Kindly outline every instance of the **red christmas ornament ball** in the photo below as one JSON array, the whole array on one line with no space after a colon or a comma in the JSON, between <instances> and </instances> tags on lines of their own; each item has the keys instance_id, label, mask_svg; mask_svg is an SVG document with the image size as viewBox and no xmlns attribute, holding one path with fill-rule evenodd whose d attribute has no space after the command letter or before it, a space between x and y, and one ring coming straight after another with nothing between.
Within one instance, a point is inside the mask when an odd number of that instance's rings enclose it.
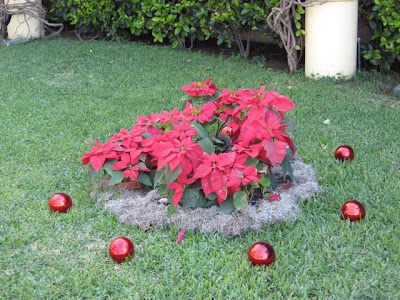
<instances>
[{"instance_id":1,"label":"red christmas ornament ball","mask_svg":"<svg viewBox=\"0 0 400 300\"><path fill-rule=\"evenodd\" d=\"M341 211L343 221L344 220L348 219L352 222L354 221L358 221L364 218L366 214L364 206L359 202L354 200L350 200L346 202L342 205Z\"/></svg>"},{"instance_id":2,"label":"red christmas ornament ball","mask_svg":"<svg viewBox=\"0 0 400 300\"><path fill-rule=\"evenodd\" d=\"M70 196L68 194L62 193L57 193L50 197L49 202L49 206L50 210L54 212L65 213L70 209L72 205L72 201Z\"/></svg>"},{"instance_id":3,"label":"red christmas ornament ball","mask_svg":"<svg viewBox=\"0 0 400 300\"><path fill-rule=\"evenodd\" d=\"M350 146L346 145L341 145L343 146L339 146L335 151L335 158L342 161L350 161L354 159L354 151Z\"/></svg>"},{"instance_id":4,"label":"red christmas ornament ball","mask_svg":"<svg viewBox=\"0 0 400 300\"><path fill-rule=\"evenodd\" d=\"M248 253L248 257L252 264L252 265L256 265L260 266L262 265L267 266L275 261L275 252L272 246L269 244L265 242L259 241L261 242L254 243L250 248Z\"/></svg>"},{"instance_id":5,"label":"red christmas ornament ball","mask_svg":"<svg viewBox=\"0 0 400 300\"><path fill-rule=\"evenodd\" d=\"M125 237L118 237L111 242L109 248L109 253L112 259L115 261L120 263L125 261L125 259L132 258L134 255L134 246L131 240Z\"/></svg>"}]
</instances>

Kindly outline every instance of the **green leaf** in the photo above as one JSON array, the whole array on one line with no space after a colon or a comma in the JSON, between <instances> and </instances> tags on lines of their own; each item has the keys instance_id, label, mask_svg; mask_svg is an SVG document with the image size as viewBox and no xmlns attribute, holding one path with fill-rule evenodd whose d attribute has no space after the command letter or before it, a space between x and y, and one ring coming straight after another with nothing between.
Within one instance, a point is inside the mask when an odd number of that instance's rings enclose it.
<instances>
[{"instance_id":1,"label":"green leaf","mask_svg":"<svg viewBox=\"0 0 400 300\"><path fill-rule=\"evenodd\" d=\"M173 21L176 17L177 16L172 15L168 15L166 21L169 22Z\"/></svg>"},{"instance_id":2,"label":"green leaf","mask_svg":"<svg viewBox=\"0 0 400 300\"><path fill-rule=\"evenodd\" d=\"M207 201L203 207L204 208L208 208L214 206L218 204L218 201L216 200L210 200L212 201Z\"/></svg>"},{"instance_id":3,"label":"green leaf","mask_svg":"<svg viewBox=\"0 0 400 300\"><path fill-rule=\"evenodd\" d=\"M249 9L245 8L243 8L242 12L241 10L241 15L244 15L248 13L249 11Z\"/></svg>"},{"instance_id":4,"label":"green leaf","mask_svg":"<svg viewBox=\"0 0 400 300\"><path fill-rule=\"evenodd\" d=\"M182 208L189 208L204 207L207 201L204 197L200 197L200 194L198 190L197 191L193 189L189 188L185 189L182 199Z\"/></svg>"},{"instance_id":5,"label":"green leaf","mask_svg":"<svg viewBox=\"0 0 400 300\"><path fill-rule=\"evenodd\" d=\"M163 123L162 122L161 127L165 129L165 133L166 132L173 130L174 128L173 124L170 122L165 122L167 123Z\"/></svg>"},{"instance_id":6,"label":"green leaf","mask_svg":"<svg viewBox=\"0 0 400 300\"><path fill-rule=\"evenodd\" d=\"M213 201L214 200L218 197L217 196L215 193L210 193L206 198L209 200Z\"/></svg>"},{"instance_id":7,"label":"green leaf","mask_svg":"<svg viewBox=\"0 0 400 300\"><path fill-rule=\"evenodd\" d=\"M191 125L197 129L197 134L202 138L209 138L209 135L205 128L199 123L195 122L192 122Z\"/></svg>"},{"instance_id":8,"label":"green leaf","mask_svg":"<svg viewBox=\"0 0 400 300\"><path fill-rule=\"evenodd\" d=\"M142 134L142 137L146 139L153 137L150 133L146 132Z\"/></svg>"},{"instance_id":9,"label":"green leaf","mask_svg":"<svg viewBox=\"0 0 400 300\"><path fill-rule=\"evenodd\" d=\"M293 170L290 161L290 155L286 155L284 159L281 164L282 170L282 174L284 179L287 179L289 176L290 181L293 181L294 179Z\"/></svg>"},{"instance_id":10,"label":"green leaf","mask_svg":"<svg viewBox=\"0 0 400 300\"><path fill-rule=\"evenodd\" d=\"M277 179L274 175L269 173L268 175L267 173L267 178L268 178L270 182L269 189L268 187L267 191L271 191L276 189L278 185L278 183Z\"/></svg>"},{"instance_id":11,"label":"green leaf","mask_svg":"<svg viewBox=\"0 0 400 300\"><path fill-rule=\"evenodd\" d=\"M148 167L142 162L140 162L135 165L135 166L142 169L146 169Z\"/></svg>"},{"instance_id":12,"label":"green leaf","mask_svg":"<svg viewBox=\"0 0 400 300\"><path fill-rule=\"evenodd\" d=\"M370 19L369 24L370 28L373 30L375 30L377 27L377 25L375 21L371 20Z\"/></svg>"},{"instance_id":13,"label":"green leaf","mask_svg":"<svg viewBox=\"0 0 400 300\"><path fill-rule=\"evenodd\" d=\"M204 123L202 124L204 128L207 132L209 132L211 128L211 124L209 123Z\"/></svg>"},{"instance_id":14,"label":"green leaf","mask_svg":"<svg viewBox=\"0 0 400 300\"><path fill-rule=\"evenodd\" d=\"M167 185L175 181L182 172L182 170L181 166L178 165L172 172L168 173L165 174L167 174L166 179ZM168 172L169 170L169 165L168 167Z\"/></svg>"},{"instance_id":15,"label":"green leaf","mask_svg":"<svg viewBox=\"0 0 400 300\"><path fill-rule=\"evenodd\" d=\"M172 192L171 189L169 189L165 183L164 184L160 184L157 188L157 190L160 196L164 198L166 198L170 196Z\"/></svg>"},{"instance_id":16,"label":"green leaf","mask_svg":"<svg viewBox=\"0 0 400 300\"><path fill-rule=\"evenodd\" d=\"M114 173L112 172L116 172L110 168L118 161L114 160L110 160L108 161L103 165L103 169L106 170L107 173L111 175Z\"/></svg>"},{"instance_id":17,"label":"green leaf","mask_svg":"<svg viewBox=\"0 0 400 300\"><path fill-rule=\"evenodd\" d=\"M175 35L177 35L181 32L182 28L183 27L176 27L175 31Z\"/></svg>"},{"instance_id":18,"label":"green leaf","mask_svg":"<svg viewBox=\"0 0 400 300\"><path fill-rule=\"evenodd\" d=\"M295 47L295 51L296 50L300 51L301 50L301 46L300 45L296 45Z\"/></svg>"},{"instance_id":19,"label":"green leaf","mask_svg":"<svg viewBox=\"0 0 400 300\"><path fill-rule=\"evenodd\" d=\"M107 161L103 166L103 168L111 177L110 181L108 185L111 186L117 183L118 183L122 182L123 178L122 174L123 172L123 170L118 170L116 171L111 169L111 167L118 161L114 160L109 160L111 161Z\"/></svg>"},{"instance_id":20,"label":"green leaf","mask_svg":"<svg viewBox=\"0 0 400 300\"><path fill-rule=\"evenodd\" d=\"M123 178L122 173L124 172L122 171L113 171L113 175L112 173L111 178L109 182L108 186L111 186L116 184L122 182Z\"/></svg>"},{"instance_id":21,"label":"green leaf","mask_svg":"<svg viewBox=\"0 0 400 300\"><path fill-rule=\"evenodd\" d=\"M191 189L198 191L201 189L202 189L201 182L200 180L196 180L191 186ZM202 192L201 194L203 194Z\"/></svg>"},{"instance_id":22,"label":"green leaf","mask_svg":"<svg viewBox=\"0 0 400 300\"><path fill-rule=\"evenodd\" d=\"M143 153L142 152L139 156L139 160L144 163L145 163L147 158L147 154Z\"/></svg>"},{"instance_id":23,"label":"green leaf","mask_svg":"<svg viewBox=\"0 0 400 300\"><path fill-rule=\"evenodd\" d=\"M178 47L179 43L177 40L176 40L172 42L172 47L174 48Z\"/></svg>"},{"instance_id":24,"label":"green leaf","mask_svg":"<svg viewBox=\"0 0 400 300\"><path fill-rule=\"evenodd\" d=\"M169 169L168 165L164 167L157 171L156 171L154 179L154 185L153 187L155 188L161 180L163 176L165 177L166 170L168 167L168 171Z\"/></svg>"},{"instance_id":25,"label":"green leaf","mask_svg":"<svg viewBox=\"0 0 400 300\"><path fill-rule=\"evenodd\" d=\"M267 164L263 162L260 161L256 166L257 171L260 172L265 172L266 168L267 168Z\"/></svg>"},{"instance_id":26,"label":"green leaf","mask_svg":"<svg viewBox=\"0 0 400 300\"><path fill-rule=\"evenodd\" d=\"M231 196L228 197L228 198L223 201L220 205L220 206L217 211L221 213L229 213L235 210L234 203L233 205L233 200Z\"/></svg>"},{"instance_id":27,"label":"green leaf","mask_svg":"<svg viewBox=\"0 0 400 300\"><path fill-rule=\"evenodd\" d=\"M260 181L261 185L265 188L265 187L269 187L270 185L270 179L263 176L261 178L260 176Z\"/></svg>"},{"instance_id":28,"label":"green leaf","mask_svg":"<svg viewBox=\"0 0 400 300\"><path fill-rule=\"evenodd\" d=\"M381 59L380 51L378 50L374 50L373 53L373 58L377 60Z\"/></svg>"},{"instance_id":29,"label":"green leaf","mask_svg":"<svg viewBox=\"0 0 400 300\"><path fill-rule=\"evenodd\" d=\"M175 204L169 204L167 210L167 216L170 217L175 213L179 212L178 211L178 208L173 205Z\"/></svg>"},{"instance_id":30,"label":"green leaf","mask_svg":"<svg viewBox=\"0 0 400 300\"><path fill-rule=\"evenodd\" d=\"M218 98L219 98L222 93L219 91L215 92L213 95L209 95L205 96L204 102L206 103L208 102L212 102L216 100Z\"/></svg>"},{"instance_id":31,"label":"green leaf","mask_svg":"<svg viewBox=\"0 0 400 300\"><path fill-rule=\"evenodd\" d=\"M239 191L235 193L233 197L233 203L236 210L237 211L238 211L248 205L248 195L243 191Z\"/></svg>"},{"instance_id":32,"label":"green leaf","mask_svg":"<svg viewBox=\"0 0 400 300\"><path fill-rule=\"evenodd\" d=\"M140 174L138 178L138 181L142 183L147 186L152 186L152 183L149 176L145 173L144 172L140 172Z\"/></svg>"},{"instance_id":33,"label":"green leaf","mask_svg":"<svg viewBox=\"0 0 400 300\"><path fill-rule=\"evenodd\" d=\"M199 96L195 97L192 97L192 103L195 107L199 107L203 105L204 103L204 96Z\"/></svg>"},{"instance_id":34,"label":"green leaf","mask_svg":"<svg viewBox=\"0 0 400 300\"><path fill-rule=\"evenodd\" d=\"M257 165L259 161L257 158L253 158L249 157L248 158L245 164L243 165L248 166L257 166Z\"/></svg>"},{"instance_id":35,"label":"green leaf","mask_svg":"<svg viewBox=\"0 0 400 300\"><path fill-rule=\"evenodd\" d=\"M89 169L88 174L90 179L94 179L93 178L97 173L97 171L93 169L94 168L90 165L92 164L89 164Z\"/></svg>"},{"instance_id":36,"label":"green leaf","mask_svg":"<svg viewBox=\"0 0 400 300\"><path fill-rule=\"evenodd\" d=\"M198 142L203 150L205 152L209 154L215 152L215 147L211 140L208 138L204 138Z\"/></svg>"},{"instance_id":37,"label":"green leaf","mask_svg":"<svg viewBox=\"0 0 400 300\"><path fill-rule=\"evenodd\" d=\"M211 140L215 142L217 144L224 145L224 142L221 140L215 137L211 137Z\"/></svg>"}]
</instances>

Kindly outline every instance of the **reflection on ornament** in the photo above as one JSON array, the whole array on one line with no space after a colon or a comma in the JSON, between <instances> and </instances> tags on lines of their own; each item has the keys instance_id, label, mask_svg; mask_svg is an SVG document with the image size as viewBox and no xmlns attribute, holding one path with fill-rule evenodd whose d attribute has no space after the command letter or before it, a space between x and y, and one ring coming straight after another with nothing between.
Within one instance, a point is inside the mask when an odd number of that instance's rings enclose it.
<instances>
[{"instance_id":1,"label":"reflection on ornament","mask_svg":"<svg viewBox=\"0 0 400 300\"><path fill-rule=\"evenodd\" d=\"M126 259L131 258L134 256L134 246L131 240L125 237L118 237L111 242L109 248L109 253L112 259L115 261L120 263L125 261Z\"/></svg>"},{"instance_id":2,"label":"reflection on ornament","mask_svg":"<svg viewBox=\"0 0 400 300\"><path fill-rule=\"evenodd\" d=\"M343 146L339 146L335 151L335 158L342 161L350 161L354 159L354 151L350 146L346 145L341 145Z\"/></svg>"},{"instance_id":3,"label":"reflection on ornament","mask_svg":"<svg viewBox=\"0 0 400 300\"><path fill-rule=\"evenodd\" d=\"M54 212L64 213L68 211L71 207L72 205L72 201L69 195L68 195L64 193L57 193L50 197L49 202L49 208Z\"/></svg>"},{"instance_id":4,"label":"reflection on ornament","mask_svg":"<svg viewBox=\"0 0 400 300\"><path fill-rule=\"evenodd\" d=\"M344 220L348 219L353 222L354 221L358 221L364 218L366 213L364 207L360 202L354 200L350 200L346 202L342 205L341 211L343 221Z\"/></svg>"},{"instance_id":5,"label":"reflection on ornament","mask_svg":"<svg viewBox=\"0 0 400 300\"><path fill-rule=\"evenodd\" d=\"M248 257L254 266L257 265L262 265L267 266L275 261L275 252L272 246L269 244L265 242L259 241L261 242L254 243L250 248L248 253Z\"/></svg>"}]
</instances>

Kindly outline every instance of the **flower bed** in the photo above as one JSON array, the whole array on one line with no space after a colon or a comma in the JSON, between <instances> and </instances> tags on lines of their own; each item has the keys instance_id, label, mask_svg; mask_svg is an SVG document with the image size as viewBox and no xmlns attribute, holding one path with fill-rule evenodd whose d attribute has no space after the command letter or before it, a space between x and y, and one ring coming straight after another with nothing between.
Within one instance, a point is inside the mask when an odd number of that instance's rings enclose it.
<instances>
[{"instance_id":1,"label":"flower bed","mask_svg":"<svg viewBox=\"0 0 400 300\"><path fill-rule=\"evenodd\" d=\"M279 201L272 201L275 199L260 199L256 205L248 205L239 211L228 214L219 213L219 207L181 209L170 217L167 216L167 199L161 197L155 189L149 192L133 188L128 188L117 186L107 187L107 180L100 182L92 193L92 197L98 201L105 209L115 215L121 223L139 227L145 230L152 229L160 229L172 224L178 228L189 229L204 232L215 232L227 235L238 235L249 229L258 231L263 229L266 225L287 221L295 221L300 210L298 203L306 200L321 190L317 182L315 173L311 166L295 157L291 160L295 179L289 189L283 184L282 169L278 166L272 169L272 173L278 178L278 188L274 191L279 197Z\"/></svg>"},{"instance_id":2,"label":"flower bed","mask_svg":"<svg viewBox=\"0 0 400 300\"><path fill-rule=\"evenodd\" d=\"M187 95L183 111L177 109L147 116L139 116L131 130L122 129L103 144L95 140L95 146L81 158L84 164L89 164L94 171L103 171L110 176L109 184L113 185L122 183L135 185L145 188L157 188L159 195L168 199L168 216L178 212L178 208L206 208L218 205L218 211L227 213L244 209L249 203L257 198L269 198L274 196L269 193L278 185L271 169L280 164L284 180L292 181L294 177L290 159L295 152L294 143L286 130L289 125L284 122L285 113L295 107L294 103L288 98L274 91L265 91L264 86L257 90L242 89L235 91L225 89L221 91L208 79L202 82L195 82L181 88Z\"/></svg>"}]
</instances>

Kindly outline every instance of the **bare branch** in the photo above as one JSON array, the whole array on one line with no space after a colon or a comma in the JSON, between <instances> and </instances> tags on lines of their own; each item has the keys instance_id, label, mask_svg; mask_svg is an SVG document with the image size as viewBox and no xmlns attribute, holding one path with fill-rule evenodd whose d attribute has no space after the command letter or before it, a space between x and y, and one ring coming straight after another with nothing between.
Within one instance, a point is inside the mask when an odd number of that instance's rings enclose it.
<instances>
[{"instance_id":1,"label":"bare branch","mask_svg":"<svg viewBox=\"0 0 400 300\"><path fill-rule=\"evenodd\" d=\"M41 5L41 1L28 0L23 3L10 4L8 0L2 0L0 3L0 23L2 24L2 28L4 28L4 19L6 14L11 15L24 15L25 23L29 26L27 22L27 16L35 19L42 23L46 28L53 27L58 27L58 31L54 32L48 37L60 34L64 27L63 23L54 23L48 22L45 18L46 13L46 9Z\"/></svg>"},{"instance_id":2,"label":"bare branch","mask_svg":"<svg viewBox=\"0 0 400 300\"><path fill-rule=\"evenodd\" d=\"M296 21L295 16L296 12L296 8L299 4L304 7L308 7L317 5L321 5L327 2L329 0L310 0L304 2L300 0L280 0L280 6L272 8L271 11L266 20L269 27L280 36L282 42L287 54L287 60L290 72L293 73L296 69L303 53L304 43L302 37L296 38L293 28ZM298 44L301 48L300 53L295 49Z\"/></svg>"}]
</instances>

